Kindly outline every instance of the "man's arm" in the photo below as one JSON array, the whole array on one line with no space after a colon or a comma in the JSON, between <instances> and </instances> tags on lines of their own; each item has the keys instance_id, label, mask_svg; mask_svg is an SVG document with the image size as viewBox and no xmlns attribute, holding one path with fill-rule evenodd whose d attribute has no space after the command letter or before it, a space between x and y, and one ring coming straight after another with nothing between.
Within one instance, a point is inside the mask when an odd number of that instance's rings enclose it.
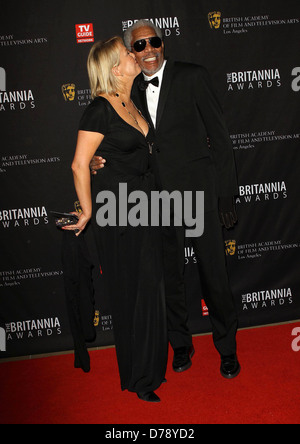
<instances>
[{"instance_id":1,"label":"man's arm","mask_svg":"<svg viewBox=\"0 0 300 444\"><path fill-rule=\"evenodd\" d=\"M228 228L233 227L237 220L234 198L238 193L236 170L232 144L226 124L221 106L214 91L208 72L202 67L198 67L195 86L197 105L206 128L210 143L210 147L217 174L217 191L219 198L219 212L221 224Z\"/></svg>"}]
</instances>

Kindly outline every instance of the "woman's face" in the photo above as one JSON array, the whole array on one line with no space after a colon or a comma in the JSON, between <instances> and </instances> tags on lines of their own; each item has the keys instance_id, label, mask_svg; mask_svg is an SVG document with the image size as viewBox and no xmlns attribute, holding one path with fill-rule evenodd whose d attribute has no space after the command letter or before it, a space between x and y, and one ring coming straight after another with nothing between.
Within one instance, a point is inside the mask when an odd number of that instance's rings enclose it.
<instances>
[{"instance_id":1,"label":"woman's face","mask_svg":"<svg viewBox=\"0 0 300 444\"><path fill-rule=\"evenodd\" d=\"M118 67L119 75L126 77L132 77L134 78L141 73L141 69L138 64L136 60L135 55L127 50L127 49L124 45L120 45L120 63Z\"/></svg>"}]
</instances>

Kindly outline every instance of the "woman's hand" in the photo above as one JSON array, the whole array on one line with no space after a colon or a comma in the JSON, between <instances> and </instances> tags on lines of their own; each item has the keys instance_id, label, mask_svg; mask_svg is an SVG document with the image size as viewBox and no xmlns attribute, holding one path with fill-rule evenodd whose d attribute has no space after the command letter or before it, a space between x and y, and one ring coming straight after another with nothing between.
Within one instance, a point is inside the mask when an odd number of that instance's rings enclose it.
<instances>
[{"instance_id":1,"label":"woman's hand","mask_svg":"<svg viewBox=\"0 0 300 444\"><path fill-rule=\"evenodd\" d=\"M88 217L83 213L79 214L81 213L72 212L71 214L72 214L76 215L79 219L78 223L75 225L70 225L62 228L63 230L70 231L75 231L75 234L77 237L85 230L86 226L90 220L91 218L92 217Z\"/></svg>"}]
</instances>

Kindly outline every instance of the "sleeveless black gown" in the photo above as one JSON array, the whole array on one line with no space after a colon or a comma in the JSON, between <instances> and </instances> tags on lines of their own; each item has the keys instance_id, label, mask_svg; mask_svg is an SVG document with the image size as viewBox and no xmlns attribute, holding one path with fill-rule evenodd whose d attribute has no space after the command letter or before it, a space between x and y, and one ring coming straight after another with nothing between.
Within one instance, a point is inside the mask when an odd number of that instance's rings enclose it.
<instances>
[{"instance_id":1,"label":"sleeveless black gown","mask_svg":"<svg viewBox=\"0 0 300 444\"><path fill-rule=\"evenodd\" d=\"M93 217L92 224L101 266L103 273L104 287L111 305L115 342L122 390L137 392L155 391L161 384L165 376L167 361L168 345L163 270L162 240L159 227L129 226L118 226L118 214L117 218L117 226L99 227L96 220L97 212L102 204L96 202L98 193L102 191L112 191L116 197L117 209L119 205L119 183L126 184L128 188L128 193L139 190L145 192L149 198L155 187L154 177L149 167L150 157L148 144L151 140L151 130L146 137L139 131L122 119L109 102L104 97L97 97L86 109L80 123L79 130L98 132L105 136L96 154L106 159L107 163L92 180ZM128 205L128 211L132 208Z\"/></svg>"}]
</instances>

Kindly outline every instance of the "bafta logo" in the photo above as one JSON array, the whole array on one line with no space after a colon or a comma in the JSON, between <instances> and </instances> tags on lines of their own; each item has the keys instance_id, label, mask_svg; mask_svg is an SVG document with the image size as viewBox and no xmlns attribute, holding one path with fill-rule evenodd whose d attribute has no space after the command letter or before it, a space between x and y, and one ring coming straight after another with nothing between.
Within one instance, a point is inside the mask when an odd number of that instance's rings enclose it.
<instances>
[{"instance_id":1,"label":"bafta logo","mask_svg":"<svg viewBox=\"0 0 300 444\"><path fill-rule=\"evenodd\" d=\"M81 214L83 212L82 209L80 202L81 201L77 201L74 203L74 207L76 212Z\"/></svg>"},{"instance_id":2,"label":"bafta logo","mask_svg":"<svg viewBox=\"0 0 300 444\"><path fill-rule=\"evenodd\" d=\"M208 18L210 26L211 29L215 29L216 30L220 28L221 24L221 16L222 16L221 12L218 12L214 11L216 12L211 12L208 14Z\"/></svg>"},{"instance_id":3,"label":"bafta logo","mask_svg":"<svg viewBox=\"0 0 300 444\"><path fill-rule=\"evenodd\" d=\"M95 312L94 322L94 326L97 327L99 326L100 320L100 313L97 309Z\"/></svg>"},{"instance_id":4,"label":"bafta logo","mask_svg":"<svg viewBox=\"0 0 300 444\"><path fill-rule=\"evenodd\" d=\"M66 102L70 102L74 101L76 92L75 89L76 88L75 84L73 84L69 83L62 86L62 91L64 98Z\"/></svg>"},{"instance_id":5,"label":"bafta logo","mask_svg":"<svg viewBox=\"0 0 300 444\"><path fill-rule=\"evenodd\" d=\"M225 241L226 253L227 256L234 256L236 252L236 241L234 240L227 240L229 241Z\"/></svg>"}]
</instances>

